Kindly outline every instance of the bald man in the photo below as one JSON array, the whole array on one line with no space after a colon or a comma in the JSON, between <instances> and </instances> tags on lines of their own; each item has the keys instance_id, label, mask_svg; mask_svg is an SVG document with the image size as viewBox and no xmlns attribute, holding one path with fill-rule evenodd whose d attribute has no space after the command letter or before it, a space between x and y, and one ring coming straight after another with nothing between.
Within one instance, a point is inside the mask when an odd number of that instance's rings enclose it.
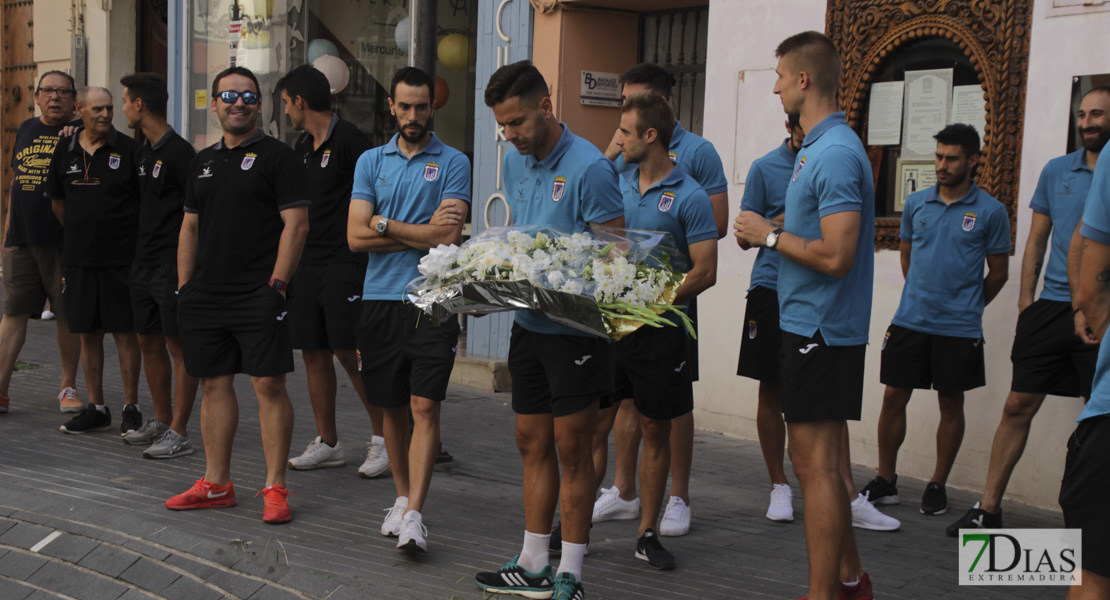
<instances>
[{"instance_id":1,"label":"bald man","mask_svg":"<svg viewBox=\"0 0 1110 600\"><path fill-rule=\"evenodd\" d=\"M142 424L137 402L140 355L135 334L128 283L131 264L137 239L140 191L136 161L137 142L113 128L113 97L106 88L84 87L77 91L76 111L83 124L74 135L60 139L55 149L43 192L64 229L62 259L62 291L66 318L71 331L80 336L82 365L90 403L72 419L61 426L63 433L79 434L110 429L112 422L103 394L103 339L106 332L112 333L117 347L125 393L121 434L138 429Z\"/></svg>"}]
</instances>

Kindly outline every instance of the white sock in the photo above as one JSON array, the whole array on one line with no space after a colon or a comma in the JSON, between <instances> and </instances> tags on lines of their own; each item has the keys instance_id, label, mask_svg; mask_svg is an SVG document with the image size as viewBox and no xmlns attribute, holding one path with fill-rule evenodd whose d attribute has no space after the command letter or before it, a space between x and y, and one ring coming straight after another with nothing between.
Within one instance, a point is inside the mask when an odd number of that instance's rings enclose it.
<instances>
[{"instance_id":1,"label":"white sock","mask_svg":"<svg viewBox=\"0 0 1110 600\"><path fill-rule=\"evenodd\" d=\"M842 584L846 586L851 587L857 586L860 582L860 581L859 577L855 580L850 582L842 582Z\"/></svg>"},{"instance_id":2,"label":"white sock","mask_svg":"<svg viewBox=\"0 0 1110 600\"><path fill-rule=\"evenodd\" d=\"M549 546L550 534L536 534L525 530L524 544L518 560L518 564L528 571L536 574L549 564Z\"/></svg>"},{"instance_id":3,"label":"white sock","mask_svg":"<svg viewBox=\"0 0 1110 600\"><path fill-rule=\"evenodd\" d=\"M418 522L418 523L422 523L422 515L419 511L411 510L403 514L403 520L414 520Z\"/></svg>"},{"instance_id":4,"label":"white sock","mask_svg":"<svg viewBox=\"0 0 1110 600\"><path fill-rule=\"evenodd\" d=\"M103 405L93 405L96 409L97 411L101 413L105 413L107 409L106 405L101 404Z\"/></svg>"},{"instance_id":5,"label":"white sock","mask_svg":"<svg viewBox=\"0 0 1110 600\"><path fill-rule=\"evenodd\" d=\"M587 544L581 544L571 543L564 540L562 543L562 554L560 563L556 574L567 572L573 574L577 581L581 582L582 578L581 574L584 557L587 549Z\"/></svg>"}]
</instances>

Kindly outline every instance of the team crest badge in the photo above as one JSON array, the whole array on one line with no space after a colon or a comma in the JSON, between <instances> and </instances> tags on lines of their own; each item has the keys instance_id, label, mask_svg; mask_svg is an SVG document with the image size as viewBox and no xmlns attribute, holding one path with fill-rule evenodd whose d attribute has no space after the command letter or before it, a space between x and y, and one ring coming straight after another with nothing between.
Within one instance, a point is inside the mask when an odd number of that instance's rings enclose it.
<instances>
[{"instance_id":1,"label":"team crest badge","mask_svg":"<svg viewBox=\"0 0 1110 600\"><path fill-rule=\"evenodd\" d=\"M673 164L677 164L678 159L678 155L675 151L670 151L668 155L670 160Z\"/></svg>"},{"instance_id":2,"label":"team crest badge","mask_svg":"<svg viewBox=\"0 0 1110 600\"><path fill-rule=\"evenodd\" d=\"M661 212L668 212L673 205L675 198L675 194L670 191L664 191L661 196L659 202L658 207Z\"/></svg>"},{"instance_id":3,"label":"team crest badge","mask_svg":"<svg viewBox=\"0 0 1110 600\"><path fill-rule=\"evenodd\" d=\"M887 331L884 336L881 346L881 350L885 350L886 347L891 335L889 331Z\"/></svg>"},{"instance_id":4,"label":"team crest badge","mask_svg":"<svg viewBox=\"0 0 1110 600\"><path fill-rule=\"evenodd\" d=\"M423 174L424 179L430 182L434 181L438 178L438 174L440 169L440 165L434 162L426 163L425 168Z\"/></svg>"},{"instance_id":5,"label":"team crest badge","mask_svg":"<svg viewBox=\"0 0 1110 600\"><path fill-rule=\"evenodd\" d=\"M327 149L322 156L320 164L320 168L325 168L328 164L330 159L331 151Z\"/></svg>"},{"instance_id":6,"label":"team crest badge","mask_svg":"<svg viewBox=\"0 0 1110 600\"><path fill-rule=\"evenodd\" d=\"M254 162L258 155L254 153L247 153L244 157L241 165L241 169L245 171L250 169L253 165Z\"/></svg>"},{"instance_id":7,"label":"team crest badge","mask_svg":"<svg viewBox=\"0 0 1110 600\"><path fill-rule=\"evenodd\" d=\"M155 163L152 172L152 178L158 178L163 162L160 160Z\"/></svg>"},{"instance_id":8,"label":"team crest badge","mask_svg":"<svg viewBox=\"0 0 1110 600\"><path fill-rule=\"evenodd\" d=\"M121 159L120 155L114 153L109 156L108 163L109 167L114 170L118 169L120 165L120 161Z\"/></svg>"},{"instance_id":9,"label":"team crest badge","mask_svg":"<svg viewBox=\"0 0 1110 600\"><path fill-rule=\"evenodd\" d=\"M756 320L750 320L748 324L749 325L748 334L749 339L755 339L758 333L757 322Z\"/></svg>"},{"instance_id":10,"label":"team crest badge","mask_svg":"<svg viewBox=\"0 0 1110 600\"><path fill-rule=\"evenodd\" d=\"M806 156L801 156L798 162L797 167L791 180L795 182L805 164L806 160Z\"/></svg>"},{"instance_id":11,"label":"team crest badge","mask_svg":"<svg viewBox=\"0 0 1110 600\"><path fill-rule=\"evenodd\" d=\"M556 202L560 201L563 196L565 190L566 178L563 176L557 176L554 181L552 195L552 200Z\"/></svg>"},{"instance_id":12,"label":"team crest badge","mask_svg":"<svg viewBox=\"0 0 1110 600\"><path fill-rule=\"evenodd\" d=\"M962 229L967 232L970 232L974 229L977 218L977 214L969 212L965 214L962 223Z\"/></svg>"}]
</instances>

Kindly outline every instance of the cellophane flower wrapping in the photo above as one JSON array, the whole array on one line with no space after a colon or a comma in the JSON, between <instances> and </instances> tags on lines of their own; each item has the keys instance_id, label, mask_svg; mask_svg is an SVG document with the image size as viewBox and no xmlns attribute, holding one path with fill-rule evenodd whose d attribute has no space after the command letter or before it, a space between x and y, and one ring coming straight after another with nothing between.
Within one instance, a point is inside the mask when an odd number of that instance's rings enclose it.
<instances>
[{"instance_id":1,"label":"cellophane flower wrapping","mask_svg":"<svg viewBox=\"0 0 1110 600\"><path fill-rule=\"evenodd\" d=\"M543 226L491 228L461 245L433 247L418 266L422 276L407 284L407 298L439 322L458 314L480 315L511 310L536 310L544 313L553 321L592 335L618 340L646 324L655 327L689 325L680 307L671 306L687 270L686 259L677 249L670 233L613 228L596 228L593 233L570 233ZM661 316L668 312L678 315L673 320Z\"/></svg>"}]
</instances>

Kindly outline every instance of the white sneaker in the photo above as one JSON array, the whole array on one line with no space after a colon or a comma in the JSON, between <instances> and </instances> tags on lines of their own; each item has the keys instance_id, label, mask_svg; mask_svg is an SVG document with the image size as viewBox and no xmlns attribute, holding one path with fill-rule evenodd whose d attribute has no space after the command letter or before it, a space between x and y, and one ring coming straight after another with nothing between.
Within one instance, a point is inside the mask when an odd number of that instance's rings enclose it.
<instances>
[{"instance_id":1,"label":"white sneaker","mask_svg":"<svg viewBox=\"0 0 1110 600\"><path fill-rule=\"evenodd\" d=\"M324 467L341 467L345 465L346 461L341 442L337 441L335 447L330 447L322 441L322 437L318 436L307 446L302 456L288 460L288 466L295 470L309 470Z\"/></svg>"},{"instance_id":2,"label":"white sneaker","mask_svg":"<svg viewBox=\"0 0 1110 600\"><path fill-rule=\"evenodd\" d=\"M381 535L389 537L398 536L402 526L402 519L405 511L408 505L408 497L398 497L393 506L389 509L381 527Z\"/></svg>"},{"instance_id":3,"label":"white sneaker","mask_svg":"<svg viewBox=\"0 0 1110 600\"><path fill-rule=\"evenodd\" d=\"M614 486L607 489L602 487L601 494L595 502L593 509L592 522L597 523L612 520L629 520L639 518L641 502L638 497L630 501L620 498L620 490Z\"/></svg>"},{"instance_id":4,"label":"white sneaker","mask_svg":"<svg viewBox=\"0 0 1110 600\"><path fill-rule=\"evenodd\" d=\"M879 531L892 531L900 528L900 521L881 512L872 505L869 500L869 495L860 494L851 504L852 525L857 528Z\"/></svg>"},{"instance_id":5,"label":"white sneaker","mask_svg":"<svg viewBox=\"0 0 1110 600\"><path fill-rule=\"evenodd\" d=\"M784 522L790 522L794 520L792 501L792 491L789 484L774 484L770 497L770 503L766 515L767 518L773 521Z\"/></svg>"},{"instance_id":6,"label":"white sneaker","mask_svg":"<svg viewBox=\"0 0 1110 600\"><path fill-rule=\"evenodd\" d=\"M689 532L691 519L691 513L689 507L680 497L671 495L660 524L659 534L663 536L680 536L685 535Z\"/></svg>"},{"instance_id":7,"label":"white sneaker","mask_svg":"<svg viewBox=\"0 0 1110 600\"><path fill-rule=\"evenodd\" d=\"M421 517L419 513L411 510L403 519L401 524L398 542L396 547L401 550L410 552L414 551L427 552L427 546L424 536L427 535L427 529L423 526Z\"/></svg>"},{"instance_id":8,"label":"white sneaker","mask_svg":"<svg viewBox=\"0 0 1110 600\"><path fill-rule=\"evenodd\" d=\"M40 316L40 320L45 321L49 321L57 319L55 313L48 309L42 312Z\"/></svg>"},{"instance_id":9,"label":"white sneaker","mask_svg":"<svg viewBox=\"0 0 1110 600\"><path fill-rule=\"evenodd\" d=\"M389 470L390 466L384 438L380 436L373 436L370 442L367 446L367 454L365 462L358 468L358 475L363 478L372 478L380 476Z\"/></svg>"}]
</instances>

